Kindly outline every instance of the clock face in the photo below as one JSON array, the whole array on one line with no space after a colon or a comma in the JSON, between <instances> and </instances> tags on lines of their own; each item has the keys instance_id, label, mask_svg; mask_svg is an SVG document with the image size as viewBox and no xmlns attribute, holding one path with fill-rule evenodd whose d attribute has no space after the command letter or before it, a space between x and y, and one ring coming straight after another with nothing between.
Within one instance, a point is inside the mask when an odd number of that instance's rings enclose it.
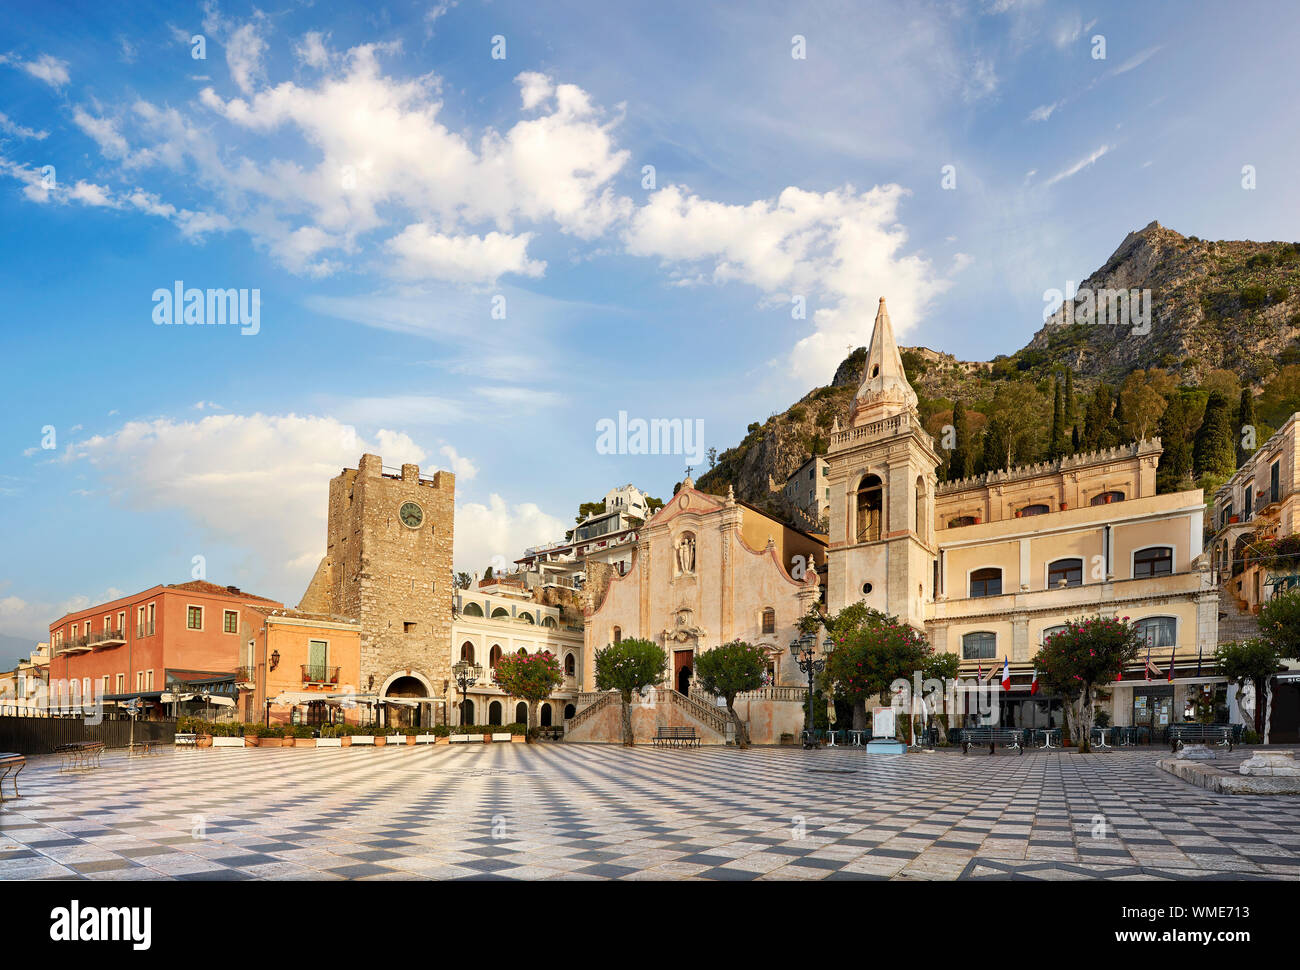
<instances>
[{"instance_id":1,"label":"clock face","mask_svg":"<svg viewBox=\"0 0 1300 970\"><path fill-rule=\"evenodd\" d=\"M419 505L413 502L406 502L401 507L399 511L399 516L403 524L411 528L418 528L421 524L423 520L423 512Z\"/></svg>"}]
</instances>

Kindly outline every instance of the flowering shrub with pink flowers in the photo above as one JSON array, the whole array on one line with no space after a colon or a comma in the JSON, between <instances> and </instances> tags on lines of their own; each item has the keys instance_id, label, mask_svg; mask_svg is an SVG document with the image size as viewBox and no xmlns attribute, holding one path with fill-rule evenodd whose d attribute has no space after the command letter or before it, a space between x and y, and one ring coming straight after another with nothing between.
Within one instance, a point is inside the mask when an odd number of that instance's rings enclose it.
<instances>
[{"instance_id":1,"label":"flowering shrub with pink flowers","mask_svg":"<svg viewBox=\"0 0 1300 970\"><path fill-rule=\"evenodd\" d=\"M1047 693L1060 694L1066 702L1066 712L1080 751L1089 752L1097 689L1115 681L1126 665L1137 658L1145 643L1128 618L1094 616L1065 622L1063 629L1048 637L1034 659L1041 688Z\"/></svg>"}]
</instances>

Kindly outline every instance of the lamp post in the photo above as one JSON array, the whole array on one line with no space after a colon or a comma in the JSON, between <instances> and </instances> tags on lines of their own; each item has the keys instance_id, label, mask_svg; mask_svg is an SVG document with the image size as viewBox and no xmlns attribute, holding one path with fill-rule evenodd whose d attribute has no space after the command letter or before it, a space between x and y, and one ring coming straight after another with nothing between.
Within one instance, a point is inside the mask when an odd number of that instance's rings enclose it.
<instances>
[{"instance_id":1,"label":"lamp post","mask_svg":"<svg viewBox=\"0 0 1300 970\"><path fill-rule=\"evenodd\" d=\"M829 633L823 643L823 657L818 657L816 653L816 636L812 633L805 633L790 642L790 653L801 671L806 672L808 679L808 705L805 714L805 727L803 741L803 748L807 749L815 746L813 742L813 695L815 675L823 670L834 649L834 642Z\"/></svg>"},{"instance_id":2,"label":"lamp post","mask_svg":"<svg viewBox=\"0 0 1300 970\"><path fill-rule=\"evenodd\" d=\"M464 706L467 690L476 684L483 674L482 666L462 660L452 666L453 677L462 695L462 700L460 708L461 725L464 725Z\"/></svg>"}]
</instances>

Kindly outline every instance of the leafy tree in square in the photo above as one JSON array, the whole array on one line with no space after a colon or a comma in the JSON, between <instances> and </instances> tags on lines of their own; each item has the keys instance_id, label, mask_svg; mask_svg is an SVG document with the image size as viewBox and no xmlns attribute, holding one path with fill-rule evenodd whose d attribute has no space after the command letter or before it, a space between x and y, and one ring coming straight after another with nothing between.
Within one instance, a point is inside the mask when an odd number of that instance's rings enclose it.
<instances>
[{"instance_id":1,"label":"leafy tree in square","mask_svg":"<svg viewBox=\"0 0 1300 970\"><path fill-rule=\"evenodd\" d=\"M531 730L535 705L548 698L563 682L563 673L558 658L548 651L523 655L513 654L500 657L493 673L493 681L508 695L524 700L528 706L528 725Z\"/></svg>"},{"instance_id":2,"label":"leafy tree in square","mask_svg":"<svg viewBox=\"0 0 1300 970\"><path fill-rule=\"evenodd\" d=\"M1058 693L1065 701L1065 711L1080 751L1087 754L1091 749L1091 733L1095 720L1095 705L1099 688L1115 680L1126 665L1137 657L1144 642L1128 618L1095 616L1077 620L1067 620L1063 629L1048 637L1033 660L1041 686L1046 693Z\"/></svg>"},{"instance_id":3,"label":"leafy tree in square","mask_svg":"<svg viewBox=\"0 0 1300 970\"><path fill-rule=\"evenodd\" d=\"M859 712L864 727L867 701L874 697L887 698L890 684L899 679L911 682L916 671L924 672L933 652L923 634L893 617L856 603L840 613L830 631L836 644L825 670L824 678L836 697L854 705L854 728L859 729ZM848 610L856 611L846 617Z\"/></svg>"},{"instance_id":4,"label":"leafy tree in square","mask_svg":"<svg viewBox=\"0 0 1300 970\"><path fill-rule=\"evenodd\" d=\"M1262 636L1242 641L1226 643L1219 646L1216 657L1219 667L1229 682L1237 684L1239 692L1248 681L1254 686L1256 700L1254 716L1256 733L1262 737L1265 711L1266 686L1268 681L1281 667L1282 652L1276 644Z\"/></svg>"},{"instance_id":5,"label":"leafy tree in square","mask_svg":"<svg viewBox=\"0 0 1300 970\"><path fill-rule=\"evenodd\" d=\"M1300 589L1293 589L1286 593L1275 596L1261 607L1259 615L1259 625L1261 636L1275 648L1281 657L1300 660Z\"/></svg>"},{"instance_id":6,"label":"leafy tree in square","mask_svg":"<svg viewBox=\"0 0 1300 970\"><path fill-rule=\"evenodd\" d=\"M629 637L595 652L596 689L602 691L615 690L619 692L621 700L624 745L630 746L634 744L631 720L631 703L633 694L658 685L665 677L668 661L665 651L652 641Z\"/></svg>"},{"instance_id":7,"label":"leafy tree in square","mask_svg":"<svg viewBox=\"0 0 1300 970\"><path fill-rule=\"evenodd\" d=\"M763 676L767 667L767 656L762 649L745 641L735 640L700 653L695 660L694 678L703 690L725 700L728 712L735 726L738 747L745 748L749 746L749 736L746 723L739 718L734 706L736 694L759 689L763 683Z\"/></svg>"}]
</instances>

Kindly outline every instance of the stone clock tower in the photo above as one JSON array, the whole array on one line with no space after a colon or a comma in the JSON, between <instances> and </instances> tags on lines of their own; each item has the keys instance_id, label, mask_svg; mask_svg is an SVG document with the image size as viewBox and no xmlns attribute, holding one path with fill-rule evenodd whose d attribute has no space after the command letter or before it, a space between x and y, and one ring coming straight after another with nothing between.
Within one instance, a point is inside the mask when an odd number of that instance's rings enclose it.
<instances>
[{"instance_id":1,"label":"stone clock tower","mask_svg":"<svg viewBox=\"0 0 1300 970\"><path fill-rule=\"evenodd\" d=\"M417 464L403 464L400 475L384 471L379 455L362 455L358 469L347 469L330 481L326 554L298 608L303 611L346 616L360 621L361 692L396 697L445 697L450 671L453 536L455 479L452 473L440 470L431 479L421 476ZM420 717L425 725L442 712L436 705L425 705Z\"/></svg>"},{"instance_id":2,"label":"stone clock tower","mask_svg":"<svg viewBox=\"0 0 1300 970\"><path fill-rule=\"evenodd\" d=\"M877 313L861 384L851 404L848 428L833 427L827 458L831 498L827 604L832 613L858 601L895 616L918 629L924 629L926 604L934 599L933 581L937 552L933 521L937 458L932 440L919 423L916 395L907 380L883 296Z\"/></svg>"}]
</instances>

